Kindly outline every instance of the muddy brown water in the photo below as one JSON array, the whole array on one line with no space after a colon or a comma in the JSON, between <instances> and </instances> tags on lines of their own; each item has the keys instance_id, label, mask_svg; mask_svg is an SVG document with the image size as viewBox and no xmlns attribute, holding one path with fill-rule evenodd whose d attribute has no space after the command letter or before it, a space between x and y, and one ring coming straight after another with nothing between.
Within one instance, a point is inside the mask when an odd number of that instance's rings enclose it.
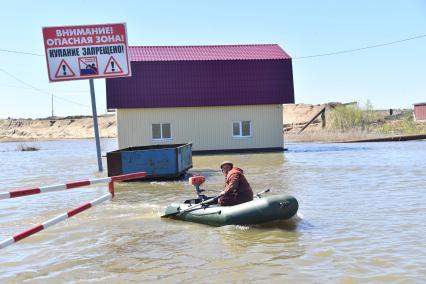
<instances>
[{"instance_id":1,"label":"muddy brown water","mask_svg":"<svg viewBox=\"0 0 426 284\"><path fill-rule=\"evenodd\" d=\"M193 190L186 180L170 182L131 182L118 185L115 199L88 210L19 242L0 250L0 283L177 283L181 282L206 283L426 283L425 217L426 213L426 141L407 142L340 144L287 144L288 152L259 154L196 156L191 173L206 175L207 181L204 188L212 191L221 189L223 179L217 165L223 160L231 160L245 170L248 179L255 191L271 188L272 194L285 193L293 195L299 200L300 209L297 217L290 221L258 226L236 226L214 227L160 218L167 204L194 196ZM40 152L15 152L19 143L0 143L0 191L54 184L103 176L96 172L95 146L92 140L74 140L25 143L41 147ZM101 185L65 192L50 193L0 201L0 240L9 237L101 195L106 191L106 186ZM116 149L115 139L102 140L103 151Z\"/></svg>"}]
</instances>

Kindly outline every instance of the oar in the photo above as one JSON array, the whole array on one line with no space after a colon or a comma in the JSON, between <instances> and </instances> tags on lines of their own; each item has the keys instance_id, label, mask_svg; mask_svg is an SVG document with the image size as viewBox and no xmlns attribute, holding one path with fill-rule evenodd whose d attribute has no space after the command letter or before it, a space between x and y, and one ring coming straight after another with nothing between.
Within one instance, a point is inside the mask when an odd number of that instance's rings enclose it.
<instances>
[{"instance_id":1,"label":"oar","mask_svg":"<svg viewBox=\"0 0 426 284\"><path fill-rule=\"evenodd\" d=\"M266 190L260 192L255 195L257 198L261 198L261 196L262 194L270 192L270 189L266 189Z\"/></svg>"},{"instance_id":2,"label":"oar","mask_svg":"<svg viewBox=\"0 0 426 284\"><path fill-rule=\"evenodd\" d=\"M193 206L187 208L183 210L171 213L161 216L161 218L166 218L171 216L175 216L179 214L194 210L215 200L216 199L221 197L223 195L218 195L218 196L208 199L197 204ZM260 192L254 195L258 198L262 198L261 197L262 194L270 192L270 189L266 189L266 190Z\"/></svg>"},{"instance_id":3,"label":"oar","mask_svg":"<svg viewBox=\"0 0 426 284\"><path fill-rule=\"evenodd\" d=\"M168 214L161 216L161 218L165 218L186 212L194 210L207 204L222 196L223 195L218 195L218 196L208 199L186 209L179 211Z\"/></svg>"}]
</instances>

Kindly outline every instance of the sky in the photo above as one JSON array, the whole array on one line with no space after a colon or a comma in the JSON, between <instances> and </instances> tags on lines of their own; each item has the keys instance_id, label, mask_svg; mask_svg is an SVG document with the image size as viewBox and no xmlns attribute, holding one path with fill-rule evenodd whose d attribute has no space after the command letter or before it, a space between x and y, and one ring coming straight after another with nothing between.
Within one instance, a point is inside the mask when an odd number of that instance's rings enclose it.
<instances>
[{"instance_id":1,"label":"sky","mask_svg":"<svg viewBox=\"0 0 426 284\"><path fill-rule=\"evenodd\" d=\"M8 52L3 50L24 52L44 55L42 27L126 22L129 45L204 45L277 43L293 58L293 71L296 103L318 104L328 102L359 102L363 106L369 99L375 109L400 108L411 108L413 103L426 102L426 0L387 0L319 1L311 0L289 1L248 0L180 1L155 0L149 1L94 1L3 1L0 22L0 81L0 118L37 118L50 116L52 112L52 94L54 116L91 115L91 106L89 84L88 80L49 83L45 58L41 56ZM95 79L95 87L98 115L106 112L105 79ZM357 51L325 56L307 57L313 55L326 54L388 43L424 35L416 39Z\"/></svg>"}]
</instances>

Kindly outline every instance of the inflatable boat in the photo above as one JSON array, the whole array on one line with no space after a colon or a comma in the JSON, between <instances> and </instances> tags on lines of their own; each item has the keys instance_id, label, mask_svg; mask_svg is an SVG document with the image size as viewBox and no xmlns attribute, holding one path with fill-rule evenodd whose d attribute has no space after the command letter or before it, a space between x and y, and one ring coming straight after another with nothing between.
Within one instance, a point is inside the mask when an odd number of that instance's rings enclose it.
<instances>
[{"instance_id":1,"label":"inflatable boat","mask_svg":"<svg viewBox=\"0 0 426 284\"><path fill-rule=\"evenodd\" d=\"M232 206L221 206L216 203L217 197L209 198L201 194L202 190L199 189L200 181L199 179L195 185L190 179L190 182L196 187L198 198L194 199L189 199L182 203L172 203L166 209L163 218L169 218L198 223L215 226L234 225L244 225L259 224L279 220L284 220L292 217L298 212L298 202L294 197L287 195L278 195L263 197L261 195L269 190L256 194L254 199L248 202Z\"/></svg>"}]
</instances>

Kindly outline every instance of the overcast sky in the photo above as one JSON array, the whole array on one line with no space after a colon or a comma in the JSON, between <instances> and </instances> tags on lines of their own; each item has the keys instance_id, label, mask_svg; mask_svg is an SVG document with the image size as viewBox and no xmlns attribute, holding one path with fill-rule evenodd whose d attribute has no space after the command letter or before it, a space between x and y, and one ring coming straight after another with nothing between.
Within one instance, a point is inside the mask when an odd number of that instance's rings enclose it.
<instances>
[{"instance_id":1,"label":"overcast sky","mask_svg":"<svg viewBox=\"0 0 426 284\"><path fill-rule=\"evenodd\" d=\"M359 0L355 1L230 1L158 1L74 1L4 1L2 5L0 49L25 52L43 55L42 26L53 26L116 23L127 22L129 45L199 45L224 44L277 43L294 58L293 65L296 103L321 103L333 101L344 102L358 101L364 104L369 98L375 108L411 108L413 103L426 102L426 36L411 40L359 51L325 56L302 58L309 55L324 54L378 45L426 35L426 1ZM89 81L49 83L44 56L30 55L0 51L0 118L48 117L51 113L51 94L53 94L55 115L63 116L91 113L89 86ZM99 78L95 83L98 112L105 113L105 81Z\"/></svg>"}]
</instances>

